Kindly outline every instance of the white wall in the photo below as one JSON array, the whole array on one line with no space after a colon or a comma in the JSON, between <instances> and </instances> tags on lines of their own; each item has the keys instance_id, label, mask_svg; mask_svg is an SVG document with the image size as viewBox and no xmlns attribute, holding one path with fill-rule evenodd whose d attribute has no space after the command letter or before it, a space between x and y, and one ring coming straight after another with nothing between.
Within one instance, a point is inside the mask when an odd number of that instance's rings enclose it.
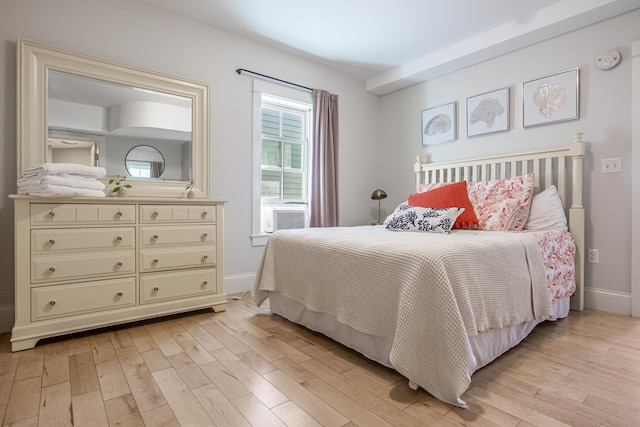
<instances>
[{"instance_id":1,"label":"white wall","mask_svg":"<svg viewBox=\"0 0 640 427\"><path fill-rule=\"evenodd\" d=\"M629 314L630 293L631 165L629 161L631 152L631 43L640 38L640 10L619 17L445 76L382 97L381 113L382 137L378 160L384 166L381 181L389 196L387 206L391 210L415 189L412 167L416 155L429 155L432 161L440 161L559 146L569 144L573 131L582 131L587 145L585 171L586 247L600 250L600 263L585 265L586 306ZM580 67L580 120L522 129L522 83L575 67ZM510 123L510 132L466 138L466 98L506 86L511 88ZM459 137L457 141L423 148L421 144L421 109L458 101ZM604 71L595 68L595 57L611 49L618 49L622 54L622 63L612 70ZM622 173L602 175L601 159L622 157Z\"/></svg>"},{"instance_id":2,"label":"white wall","mask_svg":"<svg viewBox=\"0 0 640 427\"><path fill-rule=\"evenodd\" d=\"M251 247L251 209L252 87L250 77L236 75L235 68L245 68L311 87L322 88L339 95L341 133L340 160L340 187L341 221L343 225L365 224L371 221L370 210L375 204L370 198L371 191L377 187L375 161L378 136L377 122L379 97L365 93L363 81L312 62L170 13L137 0L1 0L0 6L0 234L0 330L12 326L13 283L13 205L7 196L16 192L16 60L16 39L20 37L88 54L206 82L211 85L211 179L212 197L229 200L225 212L225 285L230 292L250 285L263 247Z\"/></svg>"}]
</instances>

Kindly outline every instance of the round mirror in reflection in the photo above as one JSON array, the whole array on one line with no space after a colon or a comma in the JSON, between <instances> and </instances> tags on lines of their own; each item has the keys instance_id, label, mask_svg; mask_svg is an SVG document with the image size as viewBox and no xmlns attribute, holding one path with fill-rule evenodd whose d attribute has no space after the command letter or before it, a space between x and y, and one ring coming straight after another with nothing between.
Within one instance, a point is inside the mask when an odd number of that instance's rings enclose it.
<instances>
[{"instance_id":1,"label":"round mirror in reflection","mask_svg":"<svg viewBox=\"0 0 640 427\"><path fill-rule=\"evenodd\" d=\"M147 145L139 145L132 148L127 154L125 160L125 164L128 174L135 178L159 178L164 171L165 165L164 157L160 151L154 147Z\"/></svg>"}]
</instances>

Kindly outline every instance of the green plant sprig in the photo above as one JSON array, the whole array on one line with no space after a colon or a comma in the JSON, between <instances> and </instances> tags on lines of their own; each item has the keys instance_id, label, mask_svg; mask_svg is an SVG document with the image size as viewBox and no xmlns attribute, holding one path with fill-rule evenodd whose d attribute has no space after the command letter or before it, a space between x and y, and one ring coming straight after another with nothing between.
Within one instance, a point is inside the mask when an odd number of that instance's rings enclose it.
<instances>
[{"instance_id":1,"label":"green plant sprig","mask_svg":"<svg viewBox=\"0 0 640 427\"><path fill-rule=\"evenodd\" d=\"M124 181L126 180L126 176L120 177L122 176L116 175L114 177L109 180L109 185L115 184L115 186L112 190L113 194L119 191L124 188L132 188L132 185L128 184L125 184Z\"/></svg>"}]
</instances>

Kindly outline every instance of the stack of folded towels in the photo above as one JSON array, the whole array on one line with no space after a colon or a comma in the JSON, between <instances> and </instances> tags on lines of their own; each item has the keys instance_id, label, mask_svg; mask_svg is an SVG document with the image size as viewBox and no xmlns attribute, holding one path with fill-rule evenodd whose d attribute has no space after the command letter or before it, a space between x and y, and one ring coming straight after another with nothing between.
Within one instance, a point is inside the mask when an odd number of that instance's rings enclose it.
<instances>
[{"instance_id":1,"label":"stack of folded towels","mask_svg":"<svg viewBox=\"0 0 640 427\"><path fill-rule=\"evenodd\" d=\"M70 163L43 163L32 165L26 168L17 182L18 188L18 194L25 194L43 197L104 197L105 184L97 179L105 177L107 171L102 167L96 167Z\"/></svg>"}]
</instances>

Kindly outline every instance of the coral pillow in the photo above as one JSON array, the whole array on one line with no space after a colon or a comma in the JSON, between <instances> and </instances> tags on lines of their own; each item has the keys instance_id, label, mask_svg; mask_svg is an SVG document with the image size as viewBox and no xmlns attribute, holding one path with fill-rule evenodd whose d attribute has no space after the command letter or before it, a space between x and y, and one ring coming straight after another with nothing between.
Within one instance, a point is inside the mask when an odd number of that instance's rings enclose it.
<instances>
[{"instance_id":1,"label":"coral pillow","mask_svg":"<svg viewBox=\"0 0 640 427\"><path fill-rule=\"evenodd\" d=\"M465 228L476 228L478 223L478 219L475 213L467 192L467 185L466 181L446 185L421 193L414 194L409 197L408 202L409 206L417 206L427 208L451 208L453 207L464 208L464 212L457 218L453 227L454 229Z\"/></svg>"}]
</instances>

